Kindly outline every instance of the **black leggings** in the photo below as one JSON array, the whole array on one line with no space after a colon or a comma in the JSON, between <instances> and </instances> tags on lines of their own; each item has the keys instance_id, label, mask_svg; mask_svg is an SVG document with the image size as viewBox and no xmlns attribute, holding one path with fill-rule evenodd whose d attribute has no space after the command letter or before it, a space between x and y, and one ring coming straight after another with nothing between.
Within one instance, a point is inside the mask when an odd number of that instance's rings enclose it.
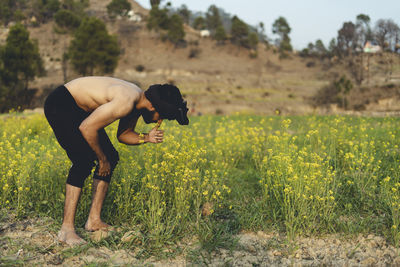
<instances>
[{"instance_id":1,"label":"black leggings","mask_svg":"<svg viewBox=\"0 0 400 267\"><path fill-rule=\"evenodd\" d=\"M79 129L80 124L91 114L78 107L74 99L65 86L58 86L47 98L44 105L45 115L60 145L66 152L72 163L67 180L67 184L82 188L85 180L90 174L95 164L97 157L95 153L84 138ZM110 182L112 173L118 163L119 157L118 153L113 146L104 129L98 130L99 140L99 144L111 166L111 170L109 176L101 176L97 175L98 171L98 164L93 178L105 181Z\"/></svg>"}]
</instances>

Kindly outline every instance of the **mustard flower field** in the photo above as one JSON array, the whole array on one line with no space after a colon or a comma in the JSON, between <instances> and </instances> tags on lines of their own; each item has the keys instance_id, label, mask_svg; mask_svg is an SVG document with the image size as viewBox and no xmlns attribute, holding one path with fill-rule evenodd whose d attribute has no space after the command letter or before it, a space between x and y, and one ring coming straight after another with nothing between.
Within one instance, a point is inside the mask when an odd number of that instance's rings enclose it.
<instances>
[{"instance_id":1,"label":"mustard flower field","mask_svg":"<svg viewBox=\"0 0 400 267\"><path fill-rule=\"evenodd\" d=\"M179 126L174 122L165 121L161 128L166 131L164 143L129 146L118 143L116 139L117 122L105 128L121 157L113 176L103 210L102 217L107 223L141 230L146 239L143 243L158 247L186 238L196 237L203 242L223 242L223 236L237 233L242 230L255 231L259 230L276 231L286 234L289 240L303 235L372 233L383 236L395 245L400 245L400 119L395 117L375 118L337 116L301 116L297 117L234 115L192 117L190 125L186 127ZM27 115L12 114L0 117L0 206L17 214L21 217L47 215L61 223L65 193L65 183L70 163L64 151L58 144L43 115ZM90 207L91 193L91 177L86 180L78 208L76 224L80 228L84 223ZM153 125L146 125L140 121L136 129L142 132L148 132Z\"/></svg>"}]
</instances>

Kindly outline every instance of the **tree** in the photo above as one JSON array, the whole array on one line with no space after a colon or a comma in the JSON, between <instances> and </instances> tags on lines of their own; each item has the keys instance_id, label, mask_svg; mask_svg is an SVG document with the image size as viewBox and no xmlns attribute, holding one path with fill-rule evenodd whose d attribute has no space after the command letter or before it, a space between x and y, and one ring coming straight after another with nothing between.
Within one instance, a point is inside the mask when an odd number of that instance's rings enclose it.
<instances>
[{"instance_id":1,"label":"tree","mask_svg":"<svg viewBox=\"0 0 400 267\"><path fill-rule=\"evenodd\" d=\"M376 22L376 23L374 31L374 34L378 43L383 49L386 48L390 50L395 50L396 41L397 41L399 34L400 29L398 25L391 19L381 19Z\"/></svg>"},{"instance_id":2,"label":"tree","mask_svg":"<svg viewBox=\"0 0 400 267\"><path fill-rule=\"evenodd\" d=\"M359 42L358 45L359 48L363 48L366 42L374 40L373 35L370 25L370 17L367 15L363 14L359 14L356 18L356 26L358 38L357 38Z\"/></svg>"},{"instance_id":3,"label":"tree","mask_svg":"<svg viewBox=\"0 0 400 267\"><path fill-rule=\"evenodd\" d=\"M322 40L318 39L315 43L315 44L314 48L317 55L321 57L325 55L326 55L327 51L327 49L326 49L324 44L323 44Z\"/></svg>"},{"instance_id":4,"label":"tree","mask_svg":"<svg viewBox=\"0 0 400 267\"><path fill-rule=\"evenodd\" d=\"M152 8L156 6L159 6L161 2L161 0L150 0L150 3Z\"/></svg>"},{"instance_id":5,"label":"tree","mask_svg":"<svg viewBox=\"0 0 400 267\"><path fill-rule=\"evenodd\" d=\"M120 51L116 37L108 34L105 24L100 20L93 17L84 19L79 27L74 34L74 38L71 42L69 49L69 57L74 68L79 74L86 75L93 75L96 69L99 74L108 73L112 73L116 67L118 62L118 58Z\"/></svg>"},{"instance_id":6,"label":"tree","mask_svg":"<svg viewBox=\"0 0 400 267\"><path fill-rule=\"evenodd\" d=\"M207 13L206 14L206 21L207 27L211 32L214 35L215 32L219 25L220 26L222 24L218 8L214 5L211 5L208 9Z\"/></svg>"},{"instance_id":7,"label":"tree","mask_svg":"<svg viewBox=\"0 0 400 267\"><path fill-rule=\"evenodd\" d=\"M191 12L185 4L183 4L178 10L178 14L180 15L184 22L184 23L189 24L189 20L191 15Z\"/></svg>"},{"instance_id":8,"label":"tree","mask_svg":"<svg viewBox=\"0 0 400 267\"><path fill-rule=\"evenodd\" d=\"M262 42L267 42L267 37L265 33L265 27L263 22L260 22L258 25L258 29L257 29L259 40Z\"/></svg>"},{"instance_id":9,"label":"tree","mask_svg":"<svg viewBox=\"0 0 400 267\"><path fill-rule=\"evenodd\" d=\"M153 30L158 31L161 29L163 30L167 30L169 26L169 22L170 22L168 15L168 8L166 7L160 9L158 5L153 5L149 13L149 16L147 20L147 27L149 30Z\"/></svg>"},{"instance_id":10,"label":"tree","mask_svg":"<svg viewBox=\"0 0 400 267\"><path fill-rule=\"evenodd\" d=\"M231 39L232 43L242 46L248 47L248 40L249 30L247 24L245 23L236 16L235 15L232 19L231 35Z\"/></svg>"},{"instance_id":11,"label":"tree","mask_svg":"<svg viewBox=\"0 0 400 267\"><path fill-rule=\"evenodd\" d=\"M54 18L56 23L60 28L72 31L78 28L81 22L81 18L70 10L62 9L60 9L54 16Z\"/></svg>"},{"instance_id":12,"label":"tree","mask_svg":"<svg viewBox=\"0 0 400 267\"><path fill-rule=\"evenodd\" d=\"M34 77L44 73L43 63L39 53L38 44L29 39L29 33L22 24L17 24L10 28L9 34L6 40L6 44L3 51L2 58L3 65L7 67L2 70L2 80L6 86L12 87L21 82L23 83L23 89L27 89L29 81L33 80Z\"/></svg>"},{"instance_id":13,"label":"tree","mask_svg":"<svg viewBox=\"0 0 400 267\"><path fill-rule=\"evenodd\" d=\"M23 0L0 0L0 22L5 24L5 25L9 23L11 20L16 19L18 20L18 18L15 18L16 12L18 17L18 10L20 14L20 9L22 9L25 5L25 1Z\"/></svg>"},{"instance_id":14,"label":"tree","mask_svg":"<svg viewBox=\"0 0 400 267\"><path fill-rule=\"evenodd\" d=\"M284 17L279 17L273 24L272 31L273 33L278 35L279 37L276 41L277 45L279 46L279 50L281 55L281 57L285 57L287 51L292 51L292 47L290 41L289 33L291 32L291 29L287 21Z\"/></svg>"},{"instance_id":15,"label":"tree","mask_svg":"<svg viewBox=\"0 0 400 267\"><path fill-rule=\"evenodd\" d=\"M216 30L216 32L214 36L214 37L218 44L223 44L225 41L227 37L224 27L221 24Z\"/></svg>"},{"instance_id":16,"label":"tree","mask_svg":"<svg viewBox=\"0 0 400 267\"><path fill-rule=\"evenodd\" d=\"M355 50L357 46L357 41L356 27L354 23L350 21L351 22L344 22L342 28L338 31L337 44L340 53L344 55L351 55L354 50L355 52Z\"/></svg>"},{"instance_id":17,"label":"tree","mask_svg":"<svg viewBox=\"0 0 400 267\"><path fill-rule=\"evenodd\" d=\"M173 14L170 19L169 25L168 27L168 31L167 35L169 40L176 45L184 39L185 34L183 26L183 22L182 18L178 15L177 14Z\"/></svg>"},{"instance_id":18,"label":"tree","mask_svg":"<svg viewBox=\"0 0 400 267\"><path fill-rule=\"evenodd\" d=\"M248 36L248 44L251 49L257 50L257 47L259 40L258 34L255 32L251 32Z\"/></svg>"},{"instance_id":19,"label":"tree","mask_svg":"<svg viewBox=\"0 0 400 267\"><path fill-rule=\"evenodd\" d=\"M85 8L89 7L89 0L62 0L61 8L69 10L80 16L84 17L86 15L84 11Z\"/></svg>"},{"instance_id":20,"label":"tree","mask_svg":"<svg viewBox=\"0 0 400 267\"><path fill-rule=\"evenodd\" d=\"M205 19L201 16L198 17L197 16L193 23L193 28L197 30L204 30L206 27L206 23Z\"/></svg>"},{"instance_id":21,"label":"tree","mask_svg":"<svg viewBox=\"0 0 400 267\"><path fill-rule=\"evenodd\" d=\"M333 56L338 55L338 50L336 40L335 38L332 38L329 44L328 48L328 52L329 56Z\"/></svg>"},{"instance_id":22,"label":"tree","mask_svg":"<svg viewBox=\"0 0 400 267\"><path fill-rule=\"evenodd\" d=\"M347 76L343 76L338 80L334 81L334 85L337 89L338 93L341 94L342 106L344 108L348 107L347 106L347 96L352 88L353 88L353 86L350 80L345 77Z\"/></svg>"},{"instance_id":23,"label":"tree","mask_svg":"<svg viewBox=\"0 0 400 267\"><path fill-rule=\"evenodd\" d=\"M14 108L20 105L26 104L29 94L28 90L29 82L37 76L44 74L44 69L42 60L40 56L37 43L29 39L29 33L24 26L19 23L12 27L11 27L7 37L5 46L0 48L0 112L3 112L11 108Z\"/></svg>"},{"instance_id":24,"label":"tree","mask_svg":"<svg viewBox=\"0 0 400 267\"><path fill-rule=\"evenodd\" d=\"M37 20L41 23L42 23L46 22L52 18L55 13L59 10L60 6L60 2L57 0L35 0L33 3L33 13Z\"/></svg>"},{"instance_id":25,"label":"tree","mask_svg":"<svg viewBox=\"0 0 400 267\"><path fill-rule=\"evenodd\" d=\"M273 27L272 30L274 34L278 34L280 37L280 39L282 39L291 32L291 29L287 21L284 17L280 17L273 23Z\"/></svg>"},{"instance_id":26,"label":"tree","mask_svg":"<svg viewBox=\"0 0 400 267\"><path fill-rule=\"evenodd\" d=\"M131 3L130 3L126 0L112 0L107 6L107 11L108 15L110 18L114 18L119 15L120 16L126 16L129 11L131 10Z\"/></svg>"}]
</instances>

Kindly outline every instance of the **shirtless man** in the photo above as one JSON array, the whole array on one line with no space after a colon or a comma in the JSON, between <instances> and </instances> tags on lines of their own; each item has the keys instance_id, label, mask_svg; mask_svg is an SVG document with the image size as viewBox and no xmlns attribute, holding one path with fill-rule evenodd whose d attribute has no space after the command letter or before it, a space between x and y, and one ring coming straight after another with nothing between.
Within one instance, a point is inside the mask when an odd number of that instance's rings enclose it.
<instances>
[{"instance_id":1,"label":"shirtless man","mask_svg":"<svg viewBox=\"0 0 400 267\"><path fill-rule=\"evenodd\" d=\"M163 130L157 130L163 119L176 120L182 125L186 125L190 122L187 117L187 107L178 88L172 85L152 85L145 92L133 84L119 79L106 77L83 77L71 81L64 85L57 88L47 97L44 107L45 115L59 143L65 150L72 163L67 180L63 222L58 235L60 240L70 245L81 244L86 242L76 234L74 224L76 210L80 194L85 180L91 172L97 160L97 164L93 179L93 198L85 229L89 231L93 231L106 228L110 226L101 220L100 215L103 203L113 171L118 163L119 157L103 128L120 118L117 135L119 142L129 145L137 145L147 143L161 143L163 139ZM137 121L141 115L146 123L159 122L148 134L134 132Z\"/></svg>"}]
</instances>

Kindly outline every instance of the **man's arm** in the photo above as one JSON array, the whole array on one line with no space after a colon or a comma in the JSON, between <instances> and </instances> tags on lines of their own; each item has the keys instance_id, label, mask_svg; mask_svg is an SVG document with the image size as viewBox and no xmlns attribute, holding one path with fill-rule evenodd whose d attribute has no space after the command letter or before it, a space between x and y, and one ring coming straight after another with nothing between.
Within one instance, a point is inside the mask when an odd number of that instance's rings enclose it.
<instances>
[{"instance_id":1,"label":"man's arm","mask_svg":"<svg viewBox=\"0 0 400 267\"><path fill-rule=\"evenodd\" d=\"M138 119L140 116L139 112L135 110L135 111L131 113L127 116L120 119L118 127L117 136L118 141L121 143L128 145L136 145L140 143L139 141L140 139L139 134L134 131L135 128L137 123Z\"/></svg>"},{"instance_id":2,"label":"man's arm","mask_svg":"<svg viewBox=\"0 0 400 267\"><path fill-rule=\"evenodd\" d=\"M91 113L91 115L84 120L79 127L79 129L86 140L95 153L99 161L99 175L102 176L109 174L109 164L107 159L99 144L98 135L98 130L102 129L114 121L124 116L129 113L133 106L133 100L131 101L127 101L126 97L119 96L115 96L113 100L107 103L100 106ZM126 104L131 102L132 104Z\"/></svg>"},{"instance_id":3,"label":"man's arm","mask_svg":"<svg viewBox=\"0 0 400 267\"><path fill-rule=\"evenodd\" d=\"M117 134L118 141L127 145L137 145L141 143L140 141L143 140L144 143L150 142L153 143L161 143L163 140L163 131L158 129L161 122L148 133L144 133L144 139L141 139L140 135L135 131L136 124L138 119L140 115L136 112L132 112L134 113L120 119Z\"/></svg>"}]
</instances>

